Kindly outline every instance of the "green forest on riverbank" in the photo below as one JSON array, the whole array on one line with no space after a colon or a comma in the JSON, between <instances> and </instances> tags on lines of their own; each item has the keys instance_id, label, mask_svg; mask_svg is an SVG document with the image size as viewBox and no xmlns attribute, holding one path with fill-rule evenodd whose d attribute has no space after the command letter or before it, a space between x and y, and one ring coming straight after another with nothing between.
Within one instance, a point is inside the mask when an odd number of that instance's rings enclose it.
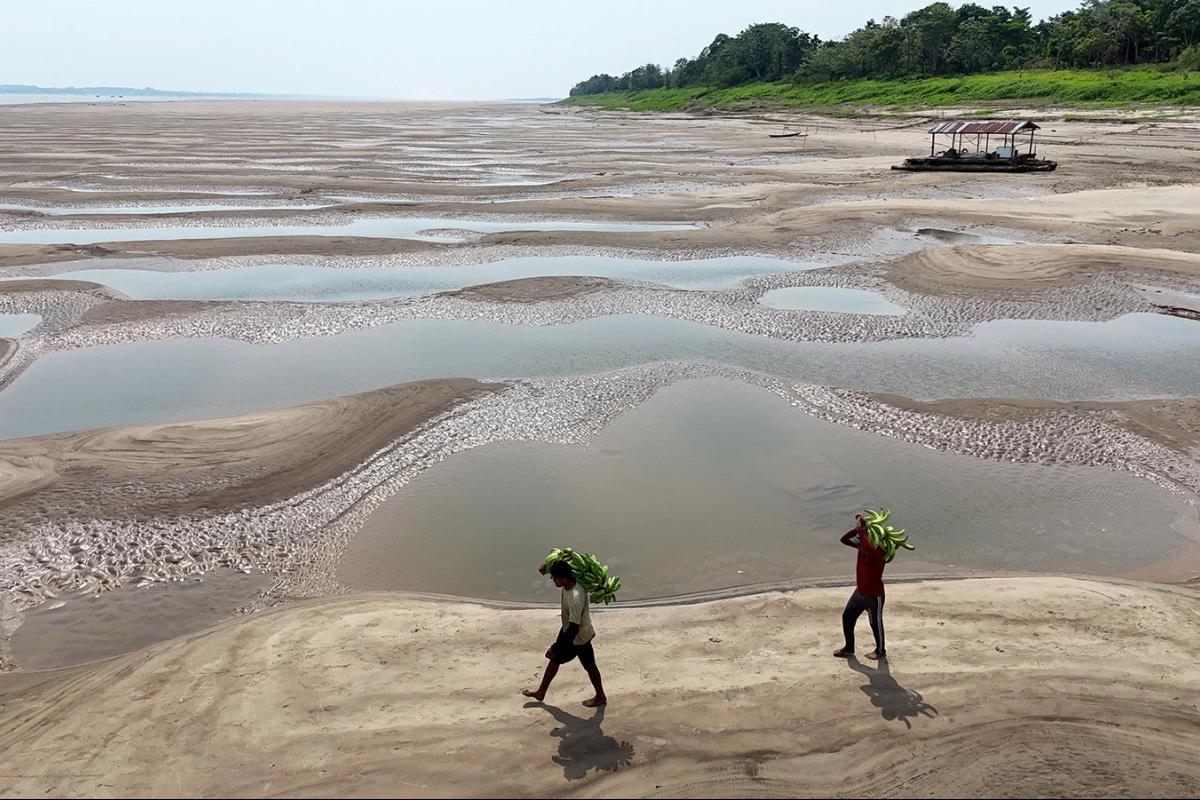
<instances>
[{"instance_id":1,"label":"green forest on riverbank","mask_svg":"<svg viewBox=\"0 0 1200 800\"><path fill-rule=\"evenodd\" d=\"M775 106L829 107L850 104L874 106L931 107L1004 100L1089 106L1148 104L1200 105L1200 0L1084 0L1080 8L1034 23L1027 9L937 2L897 18L874 19L839 40L826 41L783 23L753 24L736 36L720 34L694 58L679 58L671 68L647 63L616 77L603 72L575 85L567 102L604 107L662 110Z\"/></svg>"},{"instance_id":2,"label":"green forest on riverbank","mask_svg":"<svg viewBox=\"0 0 1200 800\"><path fill-rule=\"evenodd\" d=\"M613 109L625 108L637 111L669 111L711 108L730 110L777 107L833 108L843 106L906 109L932 108L1017 101L1031 106L1114 107L1135 104L1200 106L1200 75L1139 69L1120 70L1073 70L1009 71L969 76L896 79L861 79L805 84L787 82L753 83L724 88L695 87L650 89L570 97L565 103Z\"/></svg>"}]
</instances>

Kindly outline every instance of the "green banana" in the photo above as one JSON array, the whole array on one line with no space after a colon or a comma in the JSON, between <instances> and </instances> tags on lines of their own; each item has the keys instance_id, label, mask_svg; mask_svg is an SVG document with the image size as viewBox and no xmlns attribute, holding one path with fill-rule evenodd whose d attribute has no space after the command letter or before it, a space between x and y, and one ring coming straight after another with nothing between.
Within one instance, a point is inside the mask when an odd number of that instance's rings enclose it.
<instances>
[{"instance_id":1,"label":"green banana","mask_svg":"<svg viewBox=\"0 0 1200 800\"><path fill-rule=\"evenodd\" d=\"M549 553L544 562L547 568L555 562L560 560L564 560L572 563L576 554L571 548L554 548Z\"/></svg>"},{"instance_id":2,"label":"green banana","mask_svg":"<svg viewBox=\"0 0 1200 800\"><path fill-rule=\"evenodd\" d=\"M890 509L883 508L878 511L866 510L861 514L866 525L867 537L872 546L883 551L886 562L892 562L899 547L908 550L915 550L915 546L909 543L906 529L897 529L893 526L884 524L890 517Z\"/></svg>"},{"instance_id":3,"label":"green banana","mask_svg":"<svg viewBox=\"0 0 1200 800\"><path fill-rule=\"evenodd\" d=\"M594 554L577 552L569 548L553 548L544 561L547 569L556 561L567 561L571 568L575 580L587 591L592 602L608 604L615 600L622 583L618 577L609 575L608 567L602 564Z\"/></svg>"}]
</instances>

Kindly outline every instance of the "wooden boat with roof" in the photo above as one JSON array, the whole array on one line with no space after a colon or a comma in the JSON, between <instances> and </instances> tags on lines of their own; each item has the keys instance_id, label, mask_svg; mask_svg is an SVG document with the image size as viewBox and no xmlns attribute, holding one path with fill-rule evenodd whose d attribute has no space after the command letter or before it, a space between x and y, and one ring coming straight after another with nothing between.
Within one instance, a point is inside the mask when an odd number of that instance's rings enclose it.
<instances>
[{"instance_id":1,"label":"wooden boat with roof","mask_svg":"<svg viewBox=\"0 0 1200 800\"><path fill-rule=\"evenodd\" d=\"M1003 121L957 121L941 122L930 129L931 147L929 156L908 158L901 164L892 166L892 170L919 171L1009 172L1048 172L1056 169L1057 162L1038 158L1034 145L1034 132L1041 127L1030 121L1007 120ZM938 152L938 136L948 137L948 147ZM994 148L990 142L995 137L998 143ZM1029 135L1027 142L1022 136L1027 131Z\"/></svg>"}]
</instances>

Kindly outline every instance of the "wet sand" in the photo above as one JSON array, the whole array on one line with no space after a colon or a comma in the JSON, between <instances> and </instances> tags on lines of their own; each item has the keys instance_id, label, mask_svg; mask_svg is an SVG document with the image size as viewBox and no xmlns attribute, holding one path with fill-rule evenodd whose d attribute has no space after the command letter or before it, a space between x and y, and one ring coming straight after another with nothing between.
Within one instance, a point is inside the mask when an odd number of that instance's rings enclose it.
<instances>
[{"instance_id":1,"label":"wet sand","mask_svg":"<svg viewBox=\"0 0 1200 800\"><path fill-rule=\"evenodd\" d=\"M558 620L555 606L527 610L400 594L361 595L311 602L245 619L94 665L0 676L0 706L11 723L0 730L7 794L74 796L285 796L302 795L697 797L903 794L930 797L1111 795L1191 797L1200 785L1200 711L1195 704L1200 678L1191 654L1198 629L1195 588L1064 578L1009 578L893 583L888 592L888 665L832 659L847 588L808 588L693 604L615 609L595 614L597 658L611 702L599 713L580 707L590 688L574 663L563 667L544 705L526 703L517 691L535 685Z\"/></svg>"},{"instance_id":2,"label":"wet sand","mask_svg":"<svg viewBox=\"0 0 1200 800\"><path fill-rule=\"evenodd\" d=\"M1108 402L989 399L964 399L923 402L893 395L879 394L874 398L892 407L972 421L1004 422L1035 420L1049 412L1069 412L1079 415L1101 417L1150 441L1157 442L1187 457L1200 460L1200 399Z\"/></svg>"},{"instance_id":3,"label":"wet sand","mask_svg":"<svg viewBox=\"0 0 1200 800\"><path fill-rule=\"evenodd\" d=\"M710 224L705 230L652 233L516 232L484 237L492 244L627 246L669 251L738 247L782 254L876 227L923 219L1070 236L1084 242L1190 250L1200 246L1195 131L1187 126L1054 121L1045 125L1041 144L1063 164L1056 174L1022 176L907 175L890 171L890 165L924 145L921 121L899 126L859 120L797 119L814 127L802 146L766 137L776 120L608 113L554 107L218 102L169 104L170 109L30 107L9 111L0 123L8 172L0 169L0 184L11 203L105 204L208 200L223 192L244 202L246 190L280 203L350 196L339 209L281 209L190 214L202 223L346 220L362 214L415 214L572 217L629 221L688 220ZM159 254L190 258L257 253L393 254L442 246L425 243L320 236L102 244L92 248L0 246L0 266L89 255ZM170 224L162 215L55 215L52 225ZM9 213L14 224L44 226L37 213ZM153 147L124 131L130 124L153 136ZM521 183L533 174L543 183Z\"/></svg>"},{"instance_id":4,"label":"wet sand","mask_svg":"<svg viewBox=\"0 0 1200 800\"><path fill-rule=\"evenodd\" d=\"M534 303L567 299L614 288L620 285L619 281L598 277L565 277L540 277L520 279L475 285L451 292L446 292L442 296L489 302Z\"/></svg>"},{"instance_id":5,"label":"wet sand","mask_svg":"<svg viewBox=\"0 0 1200 800\"><path fill-rule=\"evenodd\" d=\"M886 273L887 280L900 289L924 294L999 295L1008 292L1026 292L1085 283L1101 273L1118 271L1143 274L1147 279L1165 276L1200 280L1200 254L1155 249L1086 245L1041 244L1037 245L966 245L920 251L898 259L890 265Z\"/></svg>"},{"instance_id":6,"label":"wet sand","mask_svg":"<svg viewBox=\"0 0 1200 800\"><path fill-rule=\"evenodd\" d=\"M110 592L66 595L27 611L10 640L14 658L25 670L37 671L79 665L126 654L163 641L193 634L260 607L264 596L277 580L269 574L219 569L205 573L138 588L131 587Z\"/></svg>"},{"instance_id":7,"label":"wet sand","mask_svg":"<svg viewBox=\"0 0 1200 800\"><path fill-rule=\"evenodd\" d=\"M142 520L158 516L224 512L284 500L340 476L367 459L374 452L403 437L431 419L472 398L502 387L463 378L416 382L283 409L223 419L98 430L0 441L0 535L9 540L30 525L40 521L113 517Z\"/></svg>"},{"instance_id":8,"label":"wet sand","mask_svg":"<svg viewBox=\"0 0 1200 800\"><path fill-rule=\"evenodd\" d=\"M106 293L110 291L105 287L92 282L66 279L29 279L25 280L15 280L3 282L0 287L5 295L16 295L26 293L34 293L51 290Z\"/></svg>"},{"instance_id":9,"label":"wet sand","mask_svg":"<svg viewBox=\"0 0 1200 800\"><path fill-rule=\"evenodd\" d=\"M76 260L82 258L102 257L113 254L112 251L93 245L84 246L70 245L32 245L6 244L0 246L0 267L9 267Z\"/></svg>"}]
</instances>

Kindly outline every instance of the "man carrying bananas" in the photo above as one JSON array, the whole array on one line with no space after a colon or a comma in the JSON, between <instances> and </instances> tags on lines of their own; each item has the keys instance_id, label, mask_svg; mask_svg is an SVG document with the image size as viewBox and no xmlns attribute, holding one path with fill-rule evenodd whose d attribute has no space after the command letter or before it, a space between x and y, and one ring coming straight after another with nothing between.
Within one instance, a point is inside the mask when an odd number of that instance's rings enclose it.
<instances>
[{"instance_id":1,"label":"man carrying bananas","mask_svg":"<svg viewBox=\"0 0 1200 800\"><path fill-rule=\"evenodd\" d=\"M856 589L850 598L843 612L842 621L845 645L833 653L836 657L849 658L854 654L854 627L861 614L866 610L874 637L876 649L865 657L873 660L886 658L883 617L884 594L883 573L887 558L883 548L874 545L869 534L866 521L862 515L855 514L856 526L841 537L842 544L858 549L856 572Z\"/></svg>"},{"instance_id":2,"label":"man carrying bananas","mask_svg":"<svg viewBox=\"0 0 1200 800\"><path fill-rule=\"evenodd\" d=\"M522 690L522 694L540 702L544 700L548 688L562 664L568 663L577 656L588 675L595 690L595 696L582 702L585 707L593 708L605 705L607 701L602 685L600 673L596 664L592 643L595 633L590 617L588 592L576 580L569 561L557 560L551 563L548 570L544 562L538 569L543 575L548 571L555 585L562 589L561 610L561 629L556 640L544 654L549 661L540 686L536 691Z\"/></svg>"}]
</instances>

